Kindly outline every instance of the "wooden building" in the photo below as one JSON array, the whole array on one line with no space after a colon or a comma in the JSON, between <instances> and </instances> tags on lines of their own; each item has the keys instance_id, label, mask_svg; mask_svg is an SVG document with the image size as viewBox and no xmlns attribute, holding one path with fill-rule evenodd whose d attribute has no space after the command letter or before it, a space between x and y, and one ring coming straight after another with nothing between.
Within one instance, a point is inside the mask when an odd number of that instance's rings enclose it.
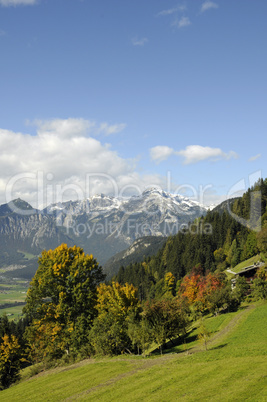
<instances>
[{"instance_id":1,"label":"wooden building","mask_svg":"<svg viewBox=\"0 0 267 402\"><path fill-rule=\"evenodd\" d=\"M235 276L231 281L232 285L232 289L235 287L236 281L238 277L244 277L249 285L255 279L258 269L263 265L265 264L259 262L245 268L239 272L235 274Z\"/></svg>"}]
</instances>

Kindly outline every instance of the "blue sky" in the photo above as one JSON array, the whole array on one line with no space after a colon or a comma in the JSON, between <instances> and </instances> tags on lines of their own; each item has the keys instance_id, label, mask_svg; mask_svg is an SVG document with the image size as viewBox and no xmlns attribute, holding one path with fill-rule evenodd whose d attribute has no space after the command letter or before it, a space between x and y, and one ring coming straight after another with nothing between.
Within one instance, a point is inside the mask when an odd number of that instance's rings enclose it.
<instances>
[{"instance_id":1,"label":"blue sky","mask_svg":"<svg viewBox=\"0 0 267 402\"><path fill-rule=\"evenodd\" d=\"M123 195L138 193L147 187L158 186L169 191L184 193L207 204L218 202L233 194L233 188L243 191L259 176L266 177L267 85L267 2L263 0L187 0L181 1L151 0L0 0L0 89L0 203L19 197L39 206L65 198L85 197L98 192Z\"/></svg>"}]
</instances>

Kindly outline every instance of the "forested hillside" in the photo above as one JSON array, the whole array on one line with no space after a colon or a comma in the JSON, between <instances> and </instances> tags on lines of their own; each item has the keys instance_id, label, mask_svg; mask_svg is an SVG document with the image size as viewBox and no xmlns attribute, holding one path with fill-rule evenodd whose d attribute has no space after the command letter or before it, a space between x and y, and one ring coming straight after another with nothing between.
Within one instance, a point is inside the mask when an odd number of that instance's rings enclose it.
<instances>
[{"instance_id":1,"label":"forested hillside","mask_svg":"<svg viewBox=\"0 0 267 402\"><path fill-rule=\"evenodd\" d=\"M252 284L248 285L244 278L236 279L236 289L232 290L225 274L225 269L258 254L266 262L267 238L267 180L261 180L240 199L235 200L230 211L224 209L207 213L206 217L197 219L190 225L185 225L182 232L170 237L157 255L121 269L114 281L104 283L105 275L98 263L92 255L87 255L79 246L68 247L65 243L53 250L43 251L39 261L39 266L28 290L24 310L25 318L15 325L4 317L0 319L0 389L9 387L19 376L20 369L24 366L42 362L54 365L57 361L68 362L98 355L120 355L124 353L149 355L156 348L162 353L168 342L175 344L175 340L186 342L193 324L209 314L216 315L227 312L236 311L242 302L267 298L267 278L266 265L260 265ZM207 328L200 326L198 336L206 342L208 335ZM255 204L254 194L260 202L259 210L255 212ZM239 219L234 216L238 212ZM241 219L246 219L247 225Z\"/></svg>"},{"instance_id":2,"label":"forested hillside","mask_svg":"<svg viewBox=\"0 0 267 402\"><path fill-rule=\"evenodd\" d=\"M204 271L221 272L228 267L232 267L266 249L267 229L267 179L261 179L241 197L230 201L228 210L226 202L220 207L208 212L206 216L195 220L191 225L187 225L176 235L169 237L164 247L153 257L146 258L143 262L132 264L126 267L121 267L115 278L120 283L133 283L138 289L141 299L160 297L164 294L164 276L169 272L173 273L176 283L192 270L194 266L200 264Z\"/></svg>"}]
</instances>

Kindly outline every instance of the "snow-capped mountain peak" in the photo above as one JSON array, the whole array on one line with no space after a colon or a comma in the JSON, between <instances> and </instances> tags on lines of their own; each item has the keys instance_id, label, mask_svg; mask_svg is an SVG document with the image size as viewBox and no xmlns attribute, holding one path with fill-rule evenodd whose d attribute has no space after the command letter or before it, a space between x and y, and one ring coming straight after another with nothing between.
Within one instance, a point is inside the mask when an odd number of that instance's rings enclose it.
<instances>
[{"instance_id":1,"label":"snow-capped mountain peak","mask_svg":"<svg viewBox=\"0 0 267 402\"><path fill-rule=\"evenodd\" d=\"M148 236L166 236L175 234L188 223L205 214L208 209L195 201L181 195L171 194L155 187L146 189L142 194L128 198L120 198L102 194L97 194L83 200L60 202L50 205L42 211L30 209L31 214L18 214L14 211L9 213L8 205L2 206L1 213L2 219L0 227L0 235L4 236L3 245L6 241L6 236L11 239L12 248L14 241L18 242L17 249L38 254L45 248L53 248L64 242L81 246L86 253L91 253L102 263L118 252L129 247L138 238ZM19 206L23 205L21 200Z\"/></svg>"},{"instance_id":2,"label":"snow-capped mountain peak","mask_svg":"<svg viewBox=\"0 0 267 402\"><path fill-rule=\"evenodd\" d=\"M75 225L76 220L89 223L106 221L111 226L116 227L116 231L122 235L124 232L126 240L129 244L136 238L143 235L167 235L176 233L179 229L179 225L191 221L207 212L207 208L196 201L184 196L177 194L171 194L163 190L154 187L144 190L142 194L123 199L102 194L96 194L84 200L54 204L45 209L44 213L55 217L58 225L66 226ZM172 228L166 228L166 223L172 224ZM113 236L112 230L108 235ZM140 229L141 225L143 229Z\"/></svg>"}]
</instances>

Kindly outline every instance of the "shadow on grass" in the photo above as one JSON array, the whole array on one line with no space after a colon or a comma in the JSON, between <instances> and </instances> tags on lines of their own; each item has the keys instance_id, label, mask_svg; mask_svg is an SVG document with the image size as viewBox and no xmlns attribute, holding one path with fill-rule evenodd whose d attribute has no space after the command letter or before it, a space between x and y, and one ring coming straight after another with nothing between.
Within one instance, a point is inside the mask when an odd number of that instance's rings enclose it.
<instances>
[{"instance_id":1,"label":"shadow on grass","mask_svg":"<svg viewBox=\"0 0 267 402\"><path fill-rule=\"evenodd\" d=\"M198 337L197 336L196 334L192 335L193 334L189 335L196 329L194 327L190 332L185 335L176 338L169 341L164 344L162 348L162 353L164 354L177 353L182 353L190 349L193 346L190 346L191 343L196 341ZM161 349L157 348L151 352L151 355L160 355L160 350ZM181 347L181 349L176 350L178 349L176 348Z\"/></svg>"},{"instance_id":2,"label":"shadow on grass","mask_svg":"<svg viewBox=\"0 0 267 402\"><path fill-rule=\"evenodd\" d=\"M246 306L239 306L238 310L245 310L249 308L251 306L247 305L244 305Z\"/></svg>"},{"instance_id":3,"label":"shadow on grass","mask_svg":"<svg viewBox=\"0 0 267 402\"><path fill-rule=\"evenodd\" d=\"M227 308L224 309L219 312L220 315L223 314L233 313L236 312L240 310L245 310L250 307L248 306L250 305L244 305L242 306L238 305L232 308L231 309Z\"/></svg>"},{"instance_id":4,"label":"shadow on grass","mask_svg":"<svg viewBox=\"0 0 267 402\"><path fill-rule=\"evenodd\" d=\"M209 350L218 350L223 348L227 346L227 342L226 344L222 344L214 347L209 348Z\"/></svg>"},{"instance_id":5,"label":"shadow on grass","mask_svg":"<svg viewBox=\"0 0 267 402\"><path fill-rule=\"evenodd\" d=\"M195 334L196 335L191 335L184 338L182 343L185 344L185 343L188 344L193 342L197 340L198 336Z\"/></svg>"}]
</instances>

